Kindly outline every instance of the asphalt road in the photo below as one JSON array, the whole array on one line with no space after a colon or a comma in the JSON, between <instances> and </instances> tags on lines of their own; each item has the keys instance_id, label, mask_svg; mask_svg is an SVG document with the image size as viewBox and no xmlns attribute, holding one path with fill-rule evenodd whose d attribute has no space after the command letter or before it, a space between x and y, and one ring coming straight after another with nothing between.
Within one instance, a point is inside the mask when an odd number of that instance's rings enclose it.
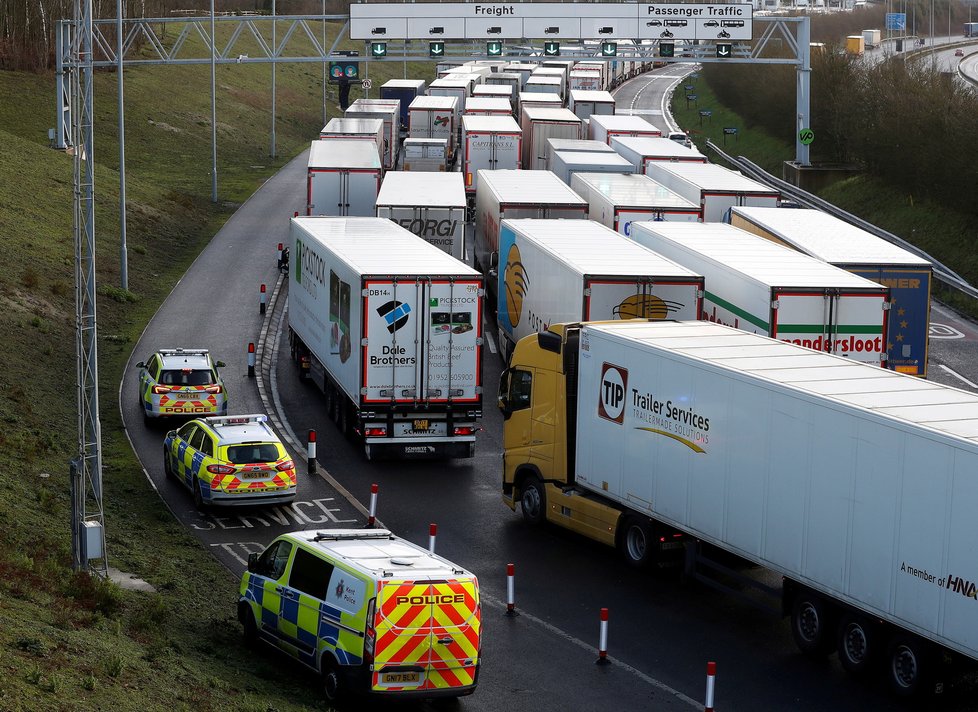
<instances>
[{"instance_id":1,"label":"asphalt road","mask_svg":"<svg viewBox=\"0 0 978 712\"><path fill-rule=\"evenodd\" d=\"M195 512L189 492L164 478L161 463L162 428L148 430L137 407L135 367L129 368L120 391L120 404L132 442L150 478L172 510L234 573L243 570L247 552L258 550L283 530L363 525L363 507L345 497L343 491L366 503L372 482L380 486L378 518L401 536L424 544L430 523L438 524L437 551L478 573L484 597L484 664L477 693L458 704L465 710L665 710L702 708L707 661L717 661L717 707L726 710L825 710L903 709L875 682L860 682L845 675L834 659L818 665L802 657L792 644L786 620L701 586L680 584L675 572L634 572L621 563L611 550L555 528L532 529L500 500L502 418L493 406L502 361L488 346L485 356L485 413L475 458L448 462L370 462L330 424L319 392L298 380L289 358L282 300L264 322L258 314L258 284L276 284L276 245L287 236L288 217L303 206L304 154L267 182L227 223L172 292L137 344L133 363L159 347L205 347L224 362L232 413L262 412L267 404L281 419L282 436L317 429L322 474L300 476L299 502L287 507L205 515ZM946 337L932 340L932 377L978 391L977 328L935 308L935 320L947 328ZM680 73L674 65L634 80L618 91L618 103L660 125L663 94ZM599 609L610 609L609 646L611 666L596 666ZM258 379L247 378L247 342L259 342L264 326L268 341ZM517 617L505 617L506 563L516 564ZM192 319L195 337L188 342L186 324Z\"/></svg>"}]
</instances>

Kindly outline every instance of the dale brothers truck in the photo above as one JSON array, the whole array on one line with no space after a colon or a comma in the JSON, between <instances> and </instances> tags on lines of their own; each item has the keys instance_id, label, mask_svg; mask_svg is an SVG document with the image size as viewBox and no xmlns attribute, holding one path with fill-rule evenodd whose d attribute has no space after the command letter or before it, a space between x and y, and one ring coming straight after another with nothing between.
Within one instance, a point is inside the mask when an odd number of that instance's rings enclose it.
<instances>
[{"instance_id":1,"label":"dale brothers truck","mask_svg":"<svg viewBox=\"0 0 978 712\"><path fill-rule=\"evenodd\" d=\"M296 218L291 219L291 267L288 296L288 317L291 352L301 375L324 391L327 410L342 432L363 443L367 457L470 457L474 454L476 422L482 415L482 335L483 276L445 252L385 218Z\"/></svg>"},{"instance_id":2,"label":"dale brothers truck","mask_svg":"<svg viewBox=\"0 0 978 712\"><path fill-rule=\"evenodd\" d=\"M701 544L708 544L782 576L781 605L799 649L815 657L836 650L843 668L852 673L882 670L897 695L941 691L959 662L971 667L978 656L978 549L975 524L978 497L978 394L972 393L713 323L634 320L556 325L518 341L501 382L499 404L504 417L503 501L531 523L552 522L618 549L636 566L656 560L678 545L686 549L687 573L700 580ZM754 580L744 573L728 570L744 583Z\"/></svg>"}]
</instances>

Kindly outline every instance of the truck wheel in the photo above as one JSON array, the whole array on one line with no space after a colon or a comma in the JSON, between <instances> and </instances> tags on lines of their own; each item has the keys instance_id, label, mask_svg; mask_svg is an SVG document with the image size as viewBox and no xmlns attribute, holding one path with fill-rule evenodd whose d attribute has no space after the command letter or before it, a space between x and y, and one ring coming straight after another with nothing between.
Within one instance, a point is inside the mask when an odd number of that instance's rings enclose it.
<instances>
[{"instance_id":1,"label":"truck wheel","mask_svg":"<svg viewBox=\"0 0 978 712\"><path fill-rule=\"evenodd\" d=\"M887 661L887 676L890 687L895 694L901 697L911 697L923 691L925 678L927 671L926 651L924 642L909 634L899 633L893 637L888 650Z\"/></svg>"},{"instance_id":2,"label":"truck wheel","mask_svg":"<svg viewBox=\"0 0 978 712\"><path fill-rule=\"evenodd\" d=\"M324 653L321 664L322 690L327 701L332 704L341 701L344 695L344 688L338 665L333 657L328 653Z\"/></svg>"},{"instance_id":3,"label":"truck wheel","mask_svg":"<svg viewBox=\"0 0 978 712\"><path fill-rule=\"evenodd\" d=\"M809 591L803 590L798 593L794 603L791 619L792 633L797 646L805 654L814 657L822 657L827 655L832 645L830 618L831 613L830 606L819 596Z\"/></svg>"},{"instance_id":4,"label":"truck wheel","mask_svg":"<svg viewBox=\"0 0 978 712\"><path fill-rule=\"evenodd\" d=\"M648 565L653 558L654 538L648 523L634 517L625 518L624 523L620 532L618 542L620 551L629 565L636 568L642 568Z\"/></svg>"},{"instance_id":5,"label":"truck wheel","mask_svg":"<svg viewBox=\"0 0 978 712\"><path fill-rule=\"evenodd\" d=\"M335 422L334 408L335 408L336 395L334 390L331 385L327 382L324 389L324 393L326 405L326 412L328 417Z\"/></svg>"},{"instance_id":6,"label":"truck wheel","mask_svg":"<svg viewBox=\"0 0 978 712\"><path fill-rule=\"evenodd\" d=\"M846 614L840 623L838 632L837 649L839 659L842 666L849 673L858 675L866 672L872 665L877 655L877 632L870 621L863 616L856 614Z\"/></svg>"},{"instance_id":7,"label":"truck wheel","mask_svg":"<svg viewBox=\"0 0 978 712\"><path fill-rule=\"evenodd\" d=\"M521 494L521 512L524 520L532 524L541 524L545 519L546 497L543 484L536 476L530 476L523 483Z\"/></svg>"}]
</instances>

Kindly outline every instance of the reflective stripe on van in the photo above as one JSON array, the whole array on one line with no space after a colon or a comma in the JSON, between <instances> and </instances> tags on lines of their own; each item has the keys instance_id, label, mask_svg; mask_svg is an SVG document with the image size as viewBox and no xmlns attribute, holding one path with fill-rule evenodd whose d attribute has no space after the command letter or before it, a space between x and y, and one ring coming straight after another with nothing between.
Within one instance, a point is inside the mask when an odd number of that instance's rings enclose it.
<instances>
[{"instance_id":1,"label":"reflective stripe on van","mask_svg":"<svg viewBox=\"0 0 978 712\"><path fill-rule=\"evenodd\" d=\"M377 636L371 689L385 691L439 689L471 686L475 684L480 647L481 615L477 580L473 578L445 581L413 581L381 582L378 588Z\"/></svg>"}]
</instances>

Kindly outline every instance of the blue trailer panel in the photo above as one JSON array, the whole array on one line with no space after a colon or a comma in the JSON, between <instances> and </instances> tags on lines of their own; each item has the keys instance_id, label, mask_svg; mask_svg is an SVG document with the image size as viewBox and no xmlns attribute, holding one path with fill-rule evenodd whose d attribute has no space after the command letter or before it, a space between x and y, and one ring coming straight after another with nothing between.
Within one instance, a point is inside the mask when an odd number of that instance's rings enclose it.
<instances>
[{"instance_id":1,"label":"blue trailer panel","mask_svg":"<svg viewBox=\"0 0 978 712\"><path fill-rule=\"evenodd\" d=\"M380 99L400 99L400 126L406 129L408 125L408 107L416 97L425 94L426 84L424 80L391 79L380 88Z\"/></svg>"}]
</instances>

